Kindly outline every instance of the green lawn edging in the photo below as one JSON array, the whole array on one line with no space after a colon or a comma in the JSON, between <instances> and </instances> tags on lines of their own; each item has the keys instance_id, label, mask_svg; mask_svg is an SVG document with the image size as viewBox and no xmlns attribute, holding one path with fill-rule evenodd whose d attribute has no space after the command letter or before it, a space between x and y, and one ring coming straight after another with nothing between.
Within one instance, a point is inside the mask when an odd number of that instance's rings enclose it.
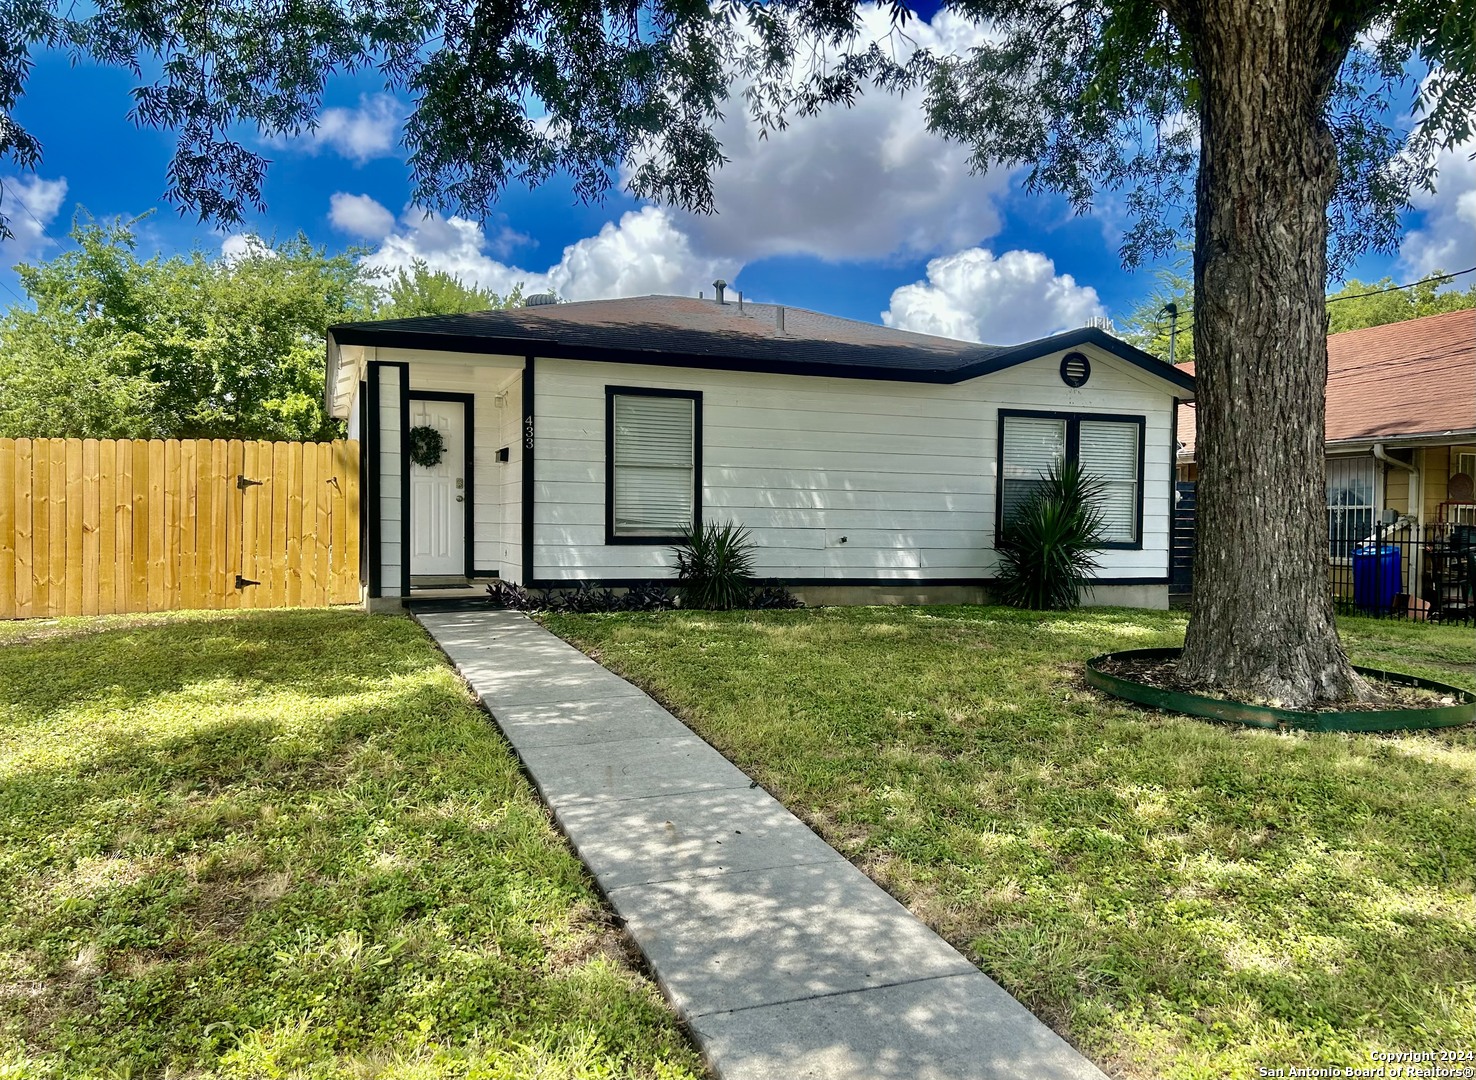
<instances>
[{"instance_id":1,"label":"green lawn edging","mask_svg":"<svg viewBox=\"0 0 1476 1080\"><path fill-rule=\"evenodd\" d=\"M1301 711L1247 703L1154 686L1101 670L1104 662L1115 660L1167 661L1178 657L1180 648L1126 650L1099 655L1085 662L1087 683L1114 696L1143 705L1215 721L1238 723L1257 728L1276 730L1291 729L1315 732L1386 732L1443 728L1476 723L1476 693L1433 680L1402 673L1354 665L1359 674L1385 682L1452 695L1461 700L1454 705L1415 709Z\"/></svg>"}]
</instances>

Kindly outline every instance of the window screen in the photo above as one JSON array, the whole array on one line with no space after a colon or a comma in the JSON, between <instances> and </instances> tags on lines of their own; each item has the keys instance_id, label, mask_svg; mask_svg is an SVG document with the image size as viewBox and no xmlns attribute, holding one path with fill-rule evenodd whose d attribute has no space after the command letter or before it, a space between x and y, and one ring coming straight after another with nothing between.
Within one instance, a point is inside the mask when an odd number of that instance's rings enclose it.
<instances>
[{"instance_id":1,"label":"window screen","mask_svg":"<svg viewBox=\"0 0 1476 1080\"><path fill-rule=\"evenodd\" d=\"M617 394L613 401L613 533L617 536L679 537L691 528L694 519L695 407L692 398Z\"/></svg>"}]
</instances>

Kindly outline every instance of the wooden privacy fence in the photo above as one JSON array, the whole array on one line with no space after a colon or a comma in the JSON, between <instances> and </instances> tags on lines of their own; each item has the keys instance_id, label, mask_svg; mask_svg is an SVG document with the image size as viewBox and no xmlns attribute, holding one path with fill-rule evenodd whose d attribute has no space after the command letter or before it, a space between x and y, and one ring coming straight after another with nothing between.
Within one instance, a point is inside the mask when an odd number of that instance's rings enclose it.
<instances>
[{"instance_id":1,"label":"wooden privacy fence","mask_svg":"<svg viewBox=\"0 0 1476 1080\"><path fill-rule=\"evenodd\" d=\"M359 445L355 442L314 443L199 440L0 439L0 618L125 613L198 608L260 608L358 602L359 598Z\"/></svg>"}]
</instances>

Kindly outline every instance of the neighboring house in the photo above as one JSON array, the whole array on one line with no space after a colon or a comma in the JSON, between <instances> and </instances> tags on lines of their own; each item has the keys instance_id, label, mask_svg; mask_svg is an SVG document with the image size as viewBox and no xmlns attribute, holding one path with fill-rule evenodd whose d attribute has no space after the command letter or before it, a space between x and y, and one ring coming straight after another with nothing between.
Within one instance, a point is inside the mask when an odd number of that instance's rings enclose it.
<instances>
[{"instance_id":1,"label":"neighboring house","mask_svg":"<svg viewBox=\"0 0 1476 1080\"><path fill-rule=\"evenodd\" d=\"M1476 506L1471 493L1471 477L1476 474L1476 310L1464 310L1332 335L1328 339L1329 365L1326 420L1328 548L1334 567L1349 562L1356 546L1371 539L1398 543L1413 539L1434 545L1462 541L1456 526L1476 526ZM1179 476L1183 481L1196 479L1193 407L1180 408ZM1420 573L1411 556L1404 559L1407 591L1414 593Z\"/></svg>"},{"instance_id":2,"label":"neighboring house","mask_svg":"<svg viewBox=\"0 0 1476 1080\"><path fill-rule=\"evenodd\" d=\"M694 523L734 521L745 525L756 543L756 574L782 580L814 603L981 601L996 571L996 532L1054 458L1072 455L1107 482L1102 504L1109 532L1092 601L1165 607L1176 403L1193 395L1192 377L1092 327L1006 349L927 336L775 305L735 302L663 296L556 304L541 296L520 309L334 326L327 340L327 407L363 445L366 583L370 605L397 603L418 588L495 577L539 589L590 582L616 587L672 577L670 547ZM412 464L402 450L419 424L439 428L449 449L434 469Z\"/></svg>"}]
</instances>

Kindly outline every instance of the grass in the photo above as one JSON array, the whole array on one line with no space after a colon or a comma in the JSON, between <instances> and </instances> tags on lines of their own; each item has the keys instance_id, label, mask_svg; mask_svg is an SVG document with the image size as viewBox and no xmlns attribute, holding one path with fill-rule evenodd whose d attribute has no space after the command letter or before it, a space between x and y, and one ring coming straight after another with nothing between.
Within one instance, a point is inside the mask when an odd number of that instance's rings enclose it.
<instances>
[{"instance_id":1,"label":"grass","mask_svg":"<svg viewBox=\"0 0 1476 1080\"><path fill-rule=\"evenodd\" d=\"M1261 1067L1370 1066L1373 1050L1476 1049L1476 729L1389 736L1268 733L1136 710L1098 695L1081 680L1081 660L1107 650L1180 644L1185 623L1179 614L1094 610L1057 614L960 607L548 617L550 627L649 689L1050 1024L1113 1074L1132 1077L1253 1077ZM1343 631L1353 658L1476 688L1476 634L1466 629L1349 619Z\"/></svg>"},{"instance_id":2,"label":"grass","mask_svg":"<svg viewBox=\"0 0 1476 1080\"><path fill-rule=\"evenodd\" d=\"M703 1075L698 1058L652 984L635 969L607 912L490 724L421 631L407 619L318 611L38 622L7 626L0 648L0 1076L432 1077L695 1078Z\"/></svg>"}]
</instances>

